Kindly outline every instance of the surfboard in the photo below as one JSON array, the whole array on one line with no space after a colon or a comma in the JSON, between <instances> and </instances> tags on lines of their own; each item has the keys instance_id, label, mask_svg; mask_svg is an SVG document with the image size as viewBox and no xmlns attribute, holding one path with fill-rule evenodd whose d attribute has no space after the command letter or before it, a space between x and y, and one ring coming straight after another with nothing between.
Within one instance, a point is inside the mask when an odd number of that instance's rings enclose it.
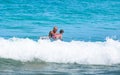
<instances>
[{"instance_id":1,"label":"surfboard","mask_svg":"<svg viewBox=\"0 0 120 75\"><path fill-rule=\"evenodd\" d=\"M40 39L43 40L50 40L48 36L41 36Z\"/></svg>"}]
</instances>

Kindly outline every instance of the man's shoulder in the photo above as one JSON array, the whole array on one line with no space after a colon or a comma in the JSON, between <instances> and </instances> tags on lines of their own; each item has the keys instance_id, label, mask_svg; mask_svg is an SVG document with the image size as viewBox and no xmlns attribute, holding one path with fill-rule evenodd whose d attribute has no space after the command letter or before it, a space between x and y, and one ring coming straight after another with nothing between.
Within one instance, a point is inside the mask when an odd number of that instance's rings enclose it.
<instances>
[{"instance_id":1,"label":"man's shoulder","mask_svg":"<svg viewBox=\"0 0 120 75\"><path fill-rule=\"evenodd\" d=\"M49 31L50 34L52 31Z\"/></svg>"}]
</instances>

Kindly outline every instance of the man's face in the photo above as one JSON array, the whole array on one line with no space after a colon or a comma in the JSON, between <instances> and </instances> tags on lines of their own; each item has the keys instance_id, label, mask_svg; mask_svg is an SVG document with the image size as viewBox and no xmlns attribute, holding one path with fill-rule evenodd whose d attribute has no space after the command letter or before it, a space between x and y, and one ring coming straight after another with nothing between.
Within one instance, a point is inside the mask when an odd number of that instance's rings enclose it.
<instances>
[{"instance_id":1,"label":"man's face","mask_svg":"<svg viewBox=\"0 0 120 75\"><path fill-rule=\"evenodd\" d=\"M56 27L54 27L54 31L57 32L58 28Z\"/></svg>"}]
</instances>

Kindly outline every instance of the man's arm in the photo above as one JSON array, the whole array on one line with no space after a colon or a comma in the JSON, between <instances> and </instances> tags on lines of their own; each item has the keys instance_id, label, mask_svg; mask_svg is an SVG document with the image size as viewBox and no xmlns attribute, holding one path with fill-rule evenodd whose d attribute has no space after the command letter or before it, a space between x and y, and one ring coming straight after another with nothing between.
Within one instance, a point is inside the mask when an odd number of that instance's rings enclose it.
<instances>
[{"instance_id":1,"label":"man's arm","mask_svg":"<svg viewBox=\"0 0 120 75\"><path fill-rule=\"evenodd\" d=\"M50 39L52 37L52 33L51 32L53 31L50 31L48 36L49 36Z\"/></svg>"},{"instance_id":2,"label":"man's arm","mask_svg":"<svg viewBox=\"0 0 120 75\"><path fill-rule=\"evenodd\" d=\"M50 31L49 34L50 39L53 35L54 35L56 34L52 31Z\"/></svg>"}]
</instances>

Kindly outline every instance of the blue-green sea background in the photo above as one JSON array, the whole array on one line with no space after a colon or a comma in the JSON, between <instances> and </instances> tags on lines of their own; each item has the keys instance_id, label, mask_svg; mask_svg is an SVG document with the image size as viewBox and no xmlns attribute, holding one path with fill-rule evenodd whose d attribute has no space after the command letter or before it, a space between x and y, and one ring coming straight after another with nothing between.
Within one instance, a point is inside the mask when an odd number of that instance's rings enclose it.
<instances>
[{"instance_id":1,"label":"blue-green sea background","mask_svg":"<svg viewBox=\"0 0 120 75\"><path fill-rule=\"evenodd\" d=\"M69 42L73 40L80 41L88 41L95 42L99 41L103 42L105 41L107 37L111 38L115 40L120 40L120 0L0 0L0 37L5 39L14 38L12 37L21 38L28 38L36 41L37 40L42 36L47 36L50 30L55 26L57 26L59 30L63 28L65 32L63 36L63 41ZM30 62L23 62L12 59L2 58L1 54L0 63L0 74L4 75L8 74L12 75L25 74L34 74L47 75L45 74L54 75L84 75L88 74L95 75L119 75L120 71L120 66L119 64L111 65L100 65L102 66L94 65L86 65L74 64L54 63L40 62L36 61Z\"/></svg>"},{"instance_id":2,"label":"blue-green sea background","mask_svg":"<svg viewBox=\"0 0 120 75\"><path fill-rule=\"evenodd\" d=\"M105 40L106 37L117 38L115 39L120 39L120 1L118 0L0 0L0 36L3 37L7 38L14 37L28 37L34 39L39 39L40 36L48 35L48 33L51 29L52 31L53 26L58 26L59 29L63 29L65 30L64 39L69 41L72 40L79 40L94 41L98 40L102 41Z\"/></svg>"}]
</instances>

